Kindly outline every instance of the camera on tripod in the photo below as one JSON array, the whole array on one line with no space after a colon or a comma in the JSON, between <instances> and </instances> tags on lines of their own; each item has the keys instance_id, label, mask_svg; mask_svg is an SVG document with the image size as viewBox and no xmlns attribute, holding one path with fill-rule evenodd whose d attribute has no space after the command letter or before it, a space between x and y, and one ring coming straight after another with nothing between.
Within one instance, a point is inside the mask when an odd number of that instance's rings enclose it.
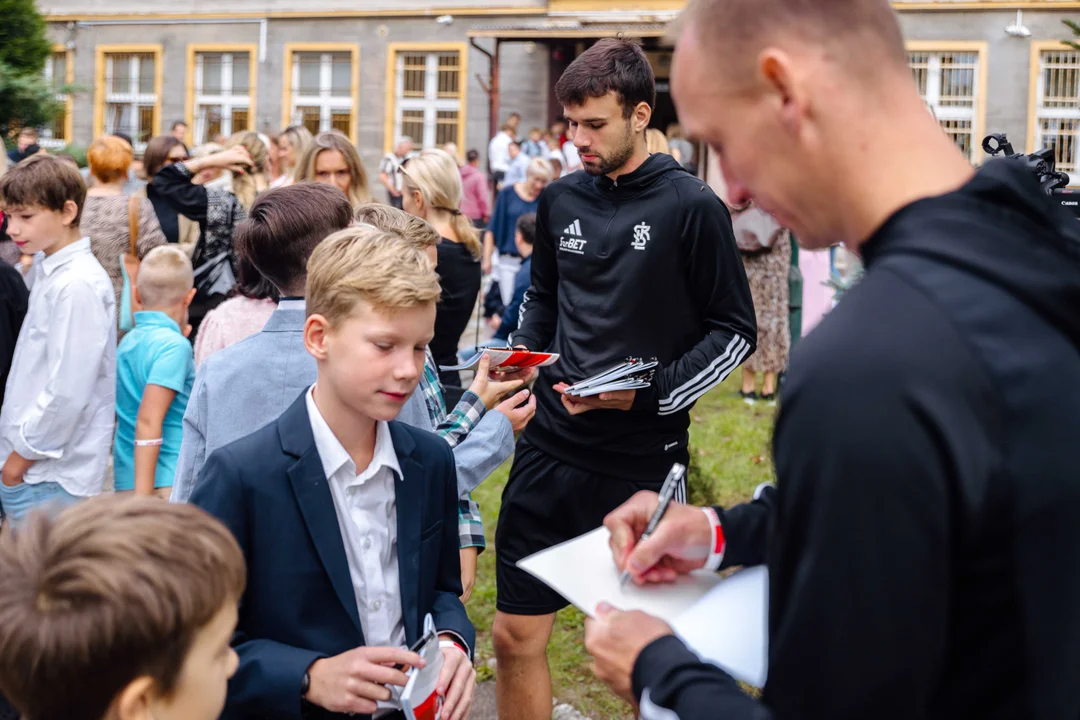
<instances>
[{"instance_id":1,"label":"camera on tripod","mask_svg":"<svg viewBox=\"0 0 1080 720\"><path fill-rule=\"evenodd\" d=\"M1036 178L1043 192L1054 198L1055 202L1080 220L1080 192L1068 189L1070 177L1067 173L1057 171L1054 148L1048 148L1026 155L1015 152L1006 134L989 134L982 142L982 149L992 157L1003 155L1005 159L1022 163Z\"/></svg>"}]
</instances>

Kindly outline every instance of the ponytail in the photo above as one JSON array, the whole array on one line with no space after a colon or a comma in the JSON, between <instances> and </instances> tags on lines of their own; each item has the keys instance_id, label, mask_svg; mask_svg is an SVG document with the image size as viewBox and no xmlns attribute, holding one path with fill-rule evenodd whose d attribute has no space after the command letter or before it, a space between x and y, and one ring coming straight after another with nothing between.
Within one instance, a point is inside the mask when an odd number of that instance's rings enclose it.
<instances>
[{"instance_id":1,"label":"ponytail","mask_svg":"<svg viewBox=\"0 0 1080 720\"><path fill-rule=\"evenodd\" d=\"M451 225L460 242L477 258L481 255L481 246L479 234L475 227L470 220L458 211L452 215L451 221Z\"/></svg>"}]
</instances>

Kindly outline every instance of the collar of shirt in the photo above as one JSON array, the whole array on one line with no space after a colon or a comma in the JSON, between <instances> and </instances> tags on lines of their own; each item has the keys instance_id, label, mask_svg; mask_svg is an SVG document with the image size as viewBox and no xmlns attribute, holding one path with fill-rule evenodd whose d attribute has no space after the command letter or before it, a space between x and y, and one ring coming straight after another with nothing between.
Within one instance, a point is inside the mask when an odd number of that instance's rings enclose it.
<instances>
[{"instance_id":1,"label":"collar of shirt","mask_svg":"<svg viewBox=\"0 0 1080 720\"><path fill-rule=\"evenodd\" d=\"M383 467L392 471L401 479L402 474L390 433L388 422L377 421L375 447L371 463L362 472L358 473L351 457L326 422L314 401L314 384L306 393L306 403L316 447L323 465L325 475L329 481L345 466L349 469L349 479L345 482L346 486L361 485L376 474Z\"/></svg>"},{"instance_id":2,"label":"collar of shirt","mask_svg":"<svg viewBox=\"0 0 1080 720\"><path fill-rule=\"evenodd\" d=\"M306 302L305 298L289 298L287 299L281 299L278 304L278 309L283 310L295 310L306 311Z\"/></svg>"},{"instance_id":3,"label":"collar of shirt","mask_svg":"<svg viewBox=\"0 0 1080 720\"><path fill-rule=\"evenodd\" d=\"M91 245L89 237L84 237L70 245L44 258L42 262L42 269L47 276L52 274L56 269L69 262L75 257L80 254L87 253L91 253Z\"/></svg>"},{"instance_id":4,"label":"collar of shirt","mask_svg":"<svg viewBox=\"0 0 1080 720\"><path fill-rule=\"evenodd\" d=\"M140 327L160 327L174 330L179 333L180 328L176 321L163 312L155 311L138 311L134 313L135 326Z\"/></svg>"}]
</instances>

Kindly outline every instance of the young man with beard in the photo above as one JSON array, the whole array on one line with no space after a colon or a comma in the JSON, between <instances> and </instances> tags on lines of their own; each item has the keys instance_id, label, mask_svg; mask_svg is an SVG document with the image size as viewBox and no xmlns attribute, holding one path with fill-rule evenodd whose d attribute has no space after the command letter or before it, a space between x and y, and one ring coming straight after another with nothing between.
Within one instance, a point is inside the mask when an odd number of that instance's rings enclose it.
<instances>
[{"instance_id":1,"label":"young man with beard","mask_svg":"<svg viewBox=\"0 0 1080 720\"><path fill-rule=\"evenodd\" d=\"M928 113L912 82L899 25L888 0L698 0L686 10L672 68L672 89L682 123L717 153L733 202L757 201L814 250L840 241L863 256L868 272L800 346L785 384L773 444L778 483L749 504L706 510L675 506L647 541L637 542L657 498L644 492L607 519L616 561L639 583L668 582L695 568L766 564L769 572L768 678L759 700L748 695L721 668L703 663L657 618L600 607L586 637L597 674L622 696L639 703L645 720L835 718L926 720L941 718L1050 719L1080 717L1080 443L1080 225L1041 190L1035 176L1021 161L989 161L978 172ZM716 537L727 541L706 562Z\"/></svg>"},{"instance_id":2,"label":"young man with beard","mask_svg":"<svg viewBox=\"0 0 1080 720\"><path fill-rule=\"evenodd\" d=\"M654 74L640 46L626 40L605 38L572 62L555 87L586 169L551 184L540 200L529 290L525 296L519 329L510 336L513 345L560 353L560 362L542 370L535 388L538 413L520 441L504 495L496 538L498 598L494 627L499 715L524 720L551 718L551 687L546 652L555 612L567 605L565 599L514 565L520 559L599 527L605 515L642 489L658 489L673 463L688 463L689 408L753 352L756 338L755 313L726 208L710 189L667 155L648 155L645 139L655 97ZM656 358L660 365L651 388L575 399L563 394L568 385L616 365L628 357Z\"/></svg>"}]
</instances>

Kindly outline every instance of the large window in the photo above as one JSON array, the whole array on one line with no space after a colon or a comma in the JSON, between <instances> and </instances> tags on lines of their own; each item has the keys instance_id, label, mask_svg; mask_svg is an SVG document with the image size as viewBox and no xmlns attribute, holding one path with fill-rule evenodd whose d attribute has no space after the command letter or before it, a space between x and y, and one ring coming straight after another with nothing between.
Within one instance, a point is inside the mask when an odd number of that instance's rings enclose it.
<instances>
[{"instance_id":1,"label":"large window","mask_svg":"<svg viewBox=\"0 0 1080 720\"><path fill-rule=\"evenodd\" d=\"M391 45L390 52L392 101L389 105L391 113L385 143L389 148L399 136L408 136L424 147L440 146L449 142L464 146L464 100L466 77L466 53L463 47L456 45Z\"/></svg>"},{"instance_id":2,"label":"large window","mask_svg":"<svg viewBox=\"0 0 1080 720\"><path fill-rule=\"evenodd\" d=\"M136 152L142 152L150 138L156 134L159 128L161 73L161 49L140 46L123 48L99 47L99 80L97 89L99 120L96 129L98 135L120 132L132 137Z\"/></svg>"},{"instance_id":3,"label":"large window","mask_svg":"<svg viewBox=\"0 0 1080 720\"><path fill-rule=\"evenodd\" d=\"M314 134L332 129L340 131L355 141L356 123L355 113L358 71L356 51L349 46L317 46L287 45L286 107L287 113L286 124L302 124Z\"/></svg>"},{"instance_id":4,"label":"large window","mask_svg":"<svg viewBox=\"0 0 1080 720\"><path fill-rule=\"evenodd\" d=\"M1054 148L1058 170L1074 174L1078 171L1078 136L1080 132L1080 52L1066 49L1044 49L1036 47L1033 52L1034 98L1033 136L1030 143L1031 149Z\"/></svg>"},{"instance_id":5,"label":"large window","mask_svg":"<svg viewBox=\"0 0 1080 720\"><path fill-rule=\"evenodd\" d=\"M46 61L44 72L45 81L54 89L56 100L64 105L55 118L41 130L39 144L43 147L51 149L60 149L70 143L71 96L63 92L64 87L71 82L71 57L63 47L59 45L53 52Z\"/></svg>"},{"instance_id":6,"label":"large window","mask_svg":"<svg viewBox=\"0 0 1080 720\"><path fill-rule=\"evenodd\" d=\"M252 129L255 68L252 50L225 48L201 50L197 47L189 48L189 70L193 76L193 96L191 100L190 129L194 144L199 145L210 141L217 135L229 136L239 131Z\"/></svg>"},{"instance_id":7,"label":"large window","mask_svg":"<svg viewBox=\"0 0 1080 720\"><path fill-rule=\"evenodd\" d=\"M974 163L979 161L981 154L982 131L980 114L982 86L982 55L978 49L948 50L920 50L908 52L909 64L920 95L934 114L942 128Z\"/></svg>"}]
</instances>

